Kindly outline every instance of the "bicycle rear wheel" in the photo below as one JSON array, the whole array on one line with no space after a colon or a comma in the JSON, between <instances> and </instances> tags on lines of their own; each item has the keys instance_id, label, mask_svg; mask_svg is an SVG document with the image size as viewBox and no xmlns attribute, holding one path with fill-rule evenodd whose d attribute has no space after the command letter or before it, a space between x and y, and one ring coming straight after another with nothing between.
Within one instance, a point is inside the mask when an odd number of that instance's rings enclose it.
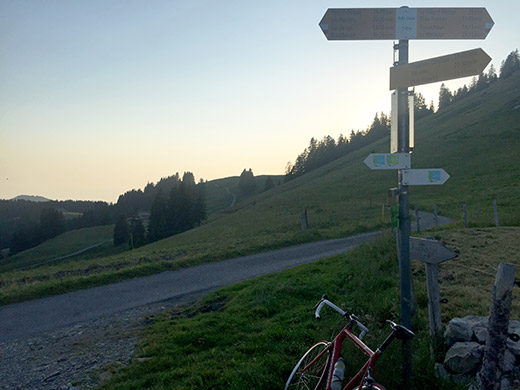
<instances>
[{"instance_id":1,"label":"bicycle rear wheel","mask_svg":"<svg viewBox=\"0 0 520 390\"><path fill-rule=\"evenodd\" d=\"M295 390L300 389L313 390L317 390L324 387L329 369L331 353L331 350L323 352L328 347L329 343L323 341L315 344L305 353L296 365L286 383L285 390ZM315 362L314 360L319 356L319 357ZM306 366L312 363L309 367Z\"/></svg>"}]
</instances>

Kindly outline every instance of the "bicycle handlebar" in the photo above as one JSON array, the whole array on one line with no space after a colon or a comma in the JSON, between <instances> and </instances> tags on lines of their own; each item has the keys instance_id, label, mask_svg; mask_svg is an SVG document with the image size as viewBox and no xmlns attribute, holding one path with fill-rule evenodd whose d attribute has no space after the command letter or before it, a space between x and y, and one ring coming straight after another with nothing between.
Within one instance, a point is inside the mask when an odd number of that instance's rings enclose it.
<instances>
[{"instance_id":1,"label":"bicycle handlebar","mask_svg":"<svg viewBox=\"0 0 520 390\"><path fill-rule=\"evenodd\" d=\"M364 324L360 322L358 318L353 314L346 312L334 304L324 297L318 302L317 307L315 312L315 316L318 320L320 317L320 312L324 305L326 305L330 307L336 311L340 314L345 317L349 317L350 320L356 323L356 325L362 330L358 338L361 339L369 332L368 328Z\"/></svg>"},{"instance_id":2,"label":"bicycle handlebar","mask_svg":"<svg viewBox=\"0 0 520 390\"><path fill-rule=\"evenodd\" d=\"M343 316L345 316L349 313L347 313L337 306L335 305L331 302L326 299L322 299L317 305L317 308L315 314L315 316L318 320L320 317L320 312L324 305L328 305L330 307L335 310Z\"/></svg>"}]
</instances>

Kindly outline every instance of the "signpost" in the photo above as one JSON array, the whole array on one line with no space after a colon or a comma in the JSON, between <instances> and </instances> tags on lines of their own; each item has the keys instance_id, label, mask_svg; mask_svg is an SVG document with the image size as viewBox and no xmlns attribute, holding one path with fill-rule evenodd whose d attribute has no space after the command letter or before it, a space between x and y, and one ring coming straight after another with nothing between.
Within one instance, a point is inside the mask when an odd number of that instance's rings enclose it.
<instances>
[{"instance_id":1,"label":"signpost","mask_svg":"<svg viewBox=\"0 0 520 390\"><path fill-rule=\"evenodd\" d=\"M451 259L457 257L457 253L450 249L440 242L435 240L425 239L413 237L410 237L410 257L413 259L418 260L427 264L435 265Z\"/></svg>"},{"instance_id":2,"label":"signpost","mask_svg":"<svg viewBox=\"0 0 520 390\"><path fill-rule=\"evenodd\" d=\"M379 170L382 169L407 169L411 167L411 158L409 153L398 153L392 154L389 153L385 154L370 154L363 162L371 169Z\"/></svg>"},{"instance_id":3,"label":"signpost","mask_svg":"<svg viewBox=\"0 0 520 390\"><path fill-rule=\"evenodd\" d=\"M410 258L426 263L427 290L428 300L429 317L432 352L433 357L438 358L442 349L443 340L442 335L441 310L440 307L440 290L438 280L438 264L457 257L457 253L436 240L432 240L413 237L410 237Z\"/></svg>"},{"instance_id":4,"label":"signpost","mask_svg":"<svg viewBox=\"0 0 520 390\"><path fill-rule=\"evenodd\" d=\"M443 169L403 169L402 172L402 181L404 185L441 185L445 183L450 177L448 173Z\"/></svg>"},{"instance_id":5,"label":"signpost","mask_svg":"<svg viewBox=\"0 0 520 390\"><path fill-rule=\"evenodd\" d=\"M390 68L390 90L425 84L480 74L492 59L480 48L471 50L434 58L422 61L401 65Z\"/></svg>"},{"instance_id":6,"label":"signpost","mask_svg":"<svg viewBox=\"0 0 520 390\"><path fill-rule=\"evenodd\" d=\"M397 104L397 113L392 112L392 127L397 126L397 136L392 136L391 151L400 154L409 154L411 149L410 121L414 110L409 111L409 86L456 78L479 73L489 63L489 57L480 49L408 64L409 40L444 39L485 39L494 24L486 8L402 8L380 8L328 9L319 24L321 29L328 40L399 40L398 44L393 46L398 53L398 59L391 71L391 89L396 89L394 99ZM372 169L398 169L399 216L398 251L400 270L401 310L401 323L407 327L411 326L412 297L411 282L410 245L416 245L410 240L411 222L409 212L408 185L441 185L448 179L449 175L443 169L408 169L398 156L400 162L394 166L391 159L384 155L368 156L364 163ZM411 382L411 343L403 341L403 349L405 357L404 368L404 387L409 389Z\"/></svg>"},{"instance_id":7,"label":"signpost","mask_svg":"<svg viewBox=\"0 0 520 390\"><path fill-rule=\"evenodd\" d=\"M485 39L494 24L493 20L485 8L406 8L372 8L328 9L319 24L320 27L328 40L402 40L417 39L421 40L434 39Z\"/></svg>"}]
</instances>

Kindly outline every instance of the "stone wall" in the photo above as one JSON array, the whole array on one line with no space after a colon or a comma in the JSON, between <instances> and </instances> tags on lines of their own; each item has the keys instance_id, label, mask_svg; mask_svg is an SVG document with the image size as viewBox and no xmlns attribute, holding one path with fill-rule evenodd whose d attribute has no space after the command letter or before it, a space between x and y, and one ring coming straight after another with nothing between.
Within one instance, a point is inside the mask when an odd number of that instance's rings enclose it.
<instances>
[{"instance_id":1,"label":"stone wall","mask_svg":"<svg viewBox=\"0 0 520 390\"><path fill-rule=\"evenodd\" d=\"M481 369L486 346L488 317L469 316L462 318L455 318L450 321L445 332L445 341L449 349L446 354L443 365L437 364L437 374L443 377L450 377L457 382L467 384L469 389L475 390L479 389L479 381L478 374ZM503 375L501 385L501 390L520 389L520 321L510 321L509 334L504 360Z\"/></svg>"}]
</instances>

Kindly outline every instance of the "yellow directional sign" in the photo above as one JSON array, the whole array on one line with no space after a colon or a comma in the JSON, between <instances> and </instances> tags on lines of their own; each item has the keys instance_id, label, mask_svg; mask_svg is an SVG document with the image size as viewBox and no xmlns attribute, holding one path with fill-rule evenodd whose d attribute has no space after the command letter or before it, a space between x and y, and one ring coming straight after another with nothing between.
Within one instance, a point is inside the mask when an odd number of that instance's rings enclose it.
<instances>
[{"instance_id":1,"label":"yellow directional sign","mask_svg":"<svg viewBox=\"0 0 520 390\"><path fill-rule=\"evenodd\" d=\"M319 24L320 27L328 40L362 40L429 39L485 39L494 24L493 20L485 8L363 8L341 9L328 9Z\"/></svg>"},{"instance_id":2,"label":"yellow directional sign","mask_svg":"<svg viewBox=\"0 0 520 390\"><path fill-rule=\"evenodd\" d=\"M480 48L471 50L429 59L412 63L395 66L390 69L390 90L425 84L480 74L492 59Z\"/></svg>"}]
</instances>

